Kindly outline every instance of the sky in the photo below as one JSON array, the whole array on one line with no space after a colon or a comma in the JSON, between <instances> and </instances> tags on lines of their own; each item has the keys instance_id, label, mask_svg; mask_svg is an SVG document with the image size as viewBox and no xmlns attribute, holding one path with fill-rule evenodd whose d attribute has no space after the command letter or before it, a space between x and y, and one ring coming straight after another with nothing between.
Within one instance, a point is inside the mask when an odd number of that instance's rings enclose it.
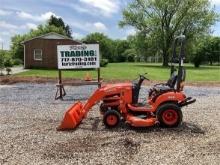
<instances>
[{"instance_id":1,"label":"sky","mask_svg":"<svg viewBox=\"0 0 220 165\"><path fill-rule=\"evenodd\" d=\"M77 39L81 39L86 35L92 32L102 32L107 35L111 38L116 39L125 39L128 35L136 33L132 27L123 28L119 28L118 23L122 18L122 11L131 0L0 0L0 48L6 49L10 48L11 41L11 37L17 34L22 34L26 33L31 29L36 29L39 24L45 24L52 14L53 15L60 17L70 26L72 30L72 34L73 38ZM213 31L213 35L220 36L220 21L212 27ZM210 0L216 11L220 14L220 0Z\"/></svg>"}]
</instances>

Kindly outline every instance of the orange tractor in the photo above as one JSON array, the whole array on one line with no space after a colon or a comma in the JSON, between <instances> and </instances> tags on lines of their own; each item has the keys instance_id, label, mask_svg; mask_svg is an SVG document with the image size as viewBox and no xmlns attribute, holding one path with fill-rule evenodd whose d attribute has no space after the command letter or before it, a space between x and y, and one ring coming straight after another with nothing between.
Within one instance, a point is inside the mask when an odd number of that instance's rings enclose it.
<instances>
[{"instance_id":1,"label":"orange tractor","mask_svg":"<svg viewBox=\"0 0 220 165\"><path fill-rule=\"evenodd\" d=\"M181 36L176 38L174 43L173 54L171 62L171 76L167 83L154 85L150 90L148 96L146 103L138 103L139 93L142 84L144 80L150 80L144 76L146 75L139 75L139 82L125 83L111 84L103 86L96 90L84 105L80 102L75 103L66 113L63 120L61 124L58 128L58 130L63 130L72 129L76 128L94 105L101 102L100 107L100 111L103 116L103 121L104 125L108 128L116 127L119 123L123 121L129 124L134 127L146 127L155 125L157 122L160 126L167 127L176 127L181 123L182 119L182 113L181 109L182 107L195 102L196 100L186 96L183 91L184 85L185 76L186 72L183 66L184 54L184 47L185 37ZM179 44L180 46L179 56L177 57L176 53L176 49ZM174 63L178 63L178 69L175 69Z\"/></svg>"}]
</instances>

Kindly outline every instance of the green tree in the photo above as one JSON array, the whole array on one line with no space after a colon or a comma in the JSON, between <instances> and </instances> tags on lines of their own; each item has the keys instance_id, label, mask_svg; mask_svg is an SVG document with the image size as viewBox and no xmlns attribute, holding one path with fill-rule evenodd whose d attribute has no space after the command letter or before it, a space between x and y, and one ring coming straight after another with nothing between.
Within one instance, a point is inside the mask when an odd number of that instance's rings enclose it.
<instances>
[{"instance_id":1,"label":"green tree","mask_svg":"<svg viewBox=\"0 0 220 165\"><path fill-rule=\"evenodd\" d=\"M219 63L220 61L220 37L215 37L209 36L202 39L200 39L196 45L196 48L193 49L195 49L192 57L192 60L195 66L195 67L199 67L201 63L205 62L209 62L210 65L212 65L214 61L215 62Z\"/></svg>"},{"instance_id":2,"label":"green tree","mask_svg":"<svg viewBox=\"0 0 220 165\"><path fill-rule=\"evenodd\" d=\"M147 59L147 57L152 56L157 53L158 49L158 44L154 43L153 45L153 41L150 40L150 38L146 38L145 34L141 33L143 32L139 32L132 36L128 36L127 39L130 44L130 48L134 49L136 52L136 61L146 61Z\"/></svg>"},{"instance_id":3,"label":"green tree","mask_svg":"<svg viewBox=\"0 0 220 165\"><path fill-rule=\"evenodd\" d=\"M3 75L2 70L5 68L4 63L5 59L5 55L3 50L0 50L0 72L1 70L0 75Z\"/></svg>"},{"instance_id":4,"label":"green tree","mask_svg":"<svg viewBox=\"0 0 220 165\"><path fill-rule=\"evenodd\" d=\"M12 37L11 40L12 45L11 46L11 50L13 58L17 58L22 60L23 62L24 49L22 43L21 45L22 41L23 41L29 38L26 37L26 35L16 35Z\"/></svg>"},{"instance_id":5,"label":"green tree","mask_svg":"<svg viewBox=\"0 0 220 165\"><path fill-rule=\"evenodd\" d=\"M129 62L134 62L137 57L137 53L135 49L131 48L132 49L127 49L121 54L126 57L126 61Z\"/></svg>"},{"instance_id":6,"label":"green tree","mask_svg":"<svg viewBox=\"0 0 220 165\"><path fill-rule=\"evenodd\" d=\"M113 58L114 56L114 62L125 62L127 58L125 53L124 55L124 53L127 49L131 49L130 48L128 41L124 40L115 40L113 44L114 46L114 53Z\"/></svg>"},{"instance_id":7,"label":"green tree","mask_svg":"<svg viewBox=\"0 0 220 165\"><path fill-rule=\"evenodd\" d=\"M30 30L27 34L21 35L16 35L11 38L12 45L11 46L11 51L13 58L17 58L23 60L24 50L22 43L24 41L41 35L46 34L50 32L55 32L59 34L66 35L66 33L64 29L60 27L57 27L53 25L49 25L47 24L45 25L39 25L36 30Z\"/></svg>"},{"instance_id":8,"label":"green tree","mask_svg":"<svg viewBox=\"0 0 220 165\"><path fill-rule=\"evenodd\" d=\"M100 49L100 54L101 58L106 59L108 59L111 63L113 60L113 41L105 35L102 33L95 32L95 33L88 34L84 39L82 39L83 42L88 43L99 43Z\"/></svg>"},{"instance_id":9,"label":"green tree","mask_svg":"<svg viewBox=\"0 0 220 165\"><path fill-rule=\"evenodd\" d=\"M206 57L206 59L209 63L211 66L213 63L214 62L218 62L219 64L220 58L220 37L212 37L208 38L206 42L204 44L204 50L203 50Z\"/></svg>"},{"instance_id":10,"label":"green tree","mask_svg":"<svg viewBox=\"0 0 220 165\"><path fill-rule=\"evenodd\" d=\"M48 21L48 25L52 26L50 25L52 25L56 27L61 28L65 31L66 36L70 37L71 38L72 38L71 34L72 34L70 26L65 24L62 18L61 17L57 17L52 15Z\"/></svg>"},{"instance_id":11,"label":"green tree","mask_svg":"<svg viewBox=\"0 0 220 165\"><path fill-rule=\"evenodd\" d=\"M123 19L118 23L122 27L127 26L131 26L136 28L139 32L152 42L148 45L156 44L158 48L158 52L162 52L163 60L163 66L168 66L168 61L171 47L174 39L176 35L184 34L188 40L193 39L200 35L208 33L211 26L219 19L219 15L216 13L208 0L146 0L133 0L127 7L123 12Z\"/></svg>"}]
</instances>

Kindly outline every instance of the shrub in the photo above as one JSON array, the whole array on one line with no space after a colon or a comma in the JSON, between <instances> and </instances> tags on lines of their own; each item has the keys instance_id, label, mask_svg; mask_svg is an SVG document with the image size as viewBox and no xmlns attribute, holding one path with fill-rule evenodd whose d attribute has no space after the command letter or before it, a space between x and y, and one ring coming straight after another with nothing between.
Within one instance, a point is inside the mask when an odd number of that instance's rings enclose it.
<instances>
[{"instance_id":1,"label":"shrub","mask_svg":"<svg viewBox=\"0 0 220 165\"><path fill-rule=\"evenodd\" d=\"M12 71L11 68L6 68L7 75L10 75L11 71Z\"/></svg>"},{"instance_id":2,"label":"shrub","mask_svg":"<svg viewBox=\"0 0 220 165\"><path fill-rule=\"evenodd\" d=\"M10 58L6 58L4 62L4 66L7 67L12 67L13 65L12 59Z\"/></svg>"},{"instance_id":3,"label":"shrub","mask_svg":"<svg viewBox=\"0 0 220 165\"><path fill-rule=\"evenodd\" d=\"M202 55L198 54L196 54L195 56L194 54L193 60L194 66L197 68L200 66L203 60Z\"/></svg>"},{"instance_id":4,"label":"shrub","mask_svg":"<svg viewBox=\"0 0 220 165\"><path fill-rule=\"evenodd\" d=\"M127 57L127 61L130 62L134 62L135 60L135 59L134 55L128 55Z\"/></svg>"},{"instance_id":5,"label":"shrub","mask_svg":"<svg viewBox=\"0 0 220 165\"><path fill-rule=\"evenodd\" d=\"M2 72L4 68L4 64L5 58L4 53L1 49L0 51L0 75L3 75L3 72Z\"/></svg>"},{"instance_id":6,"label":"shrub","mask_svg":"<svg viewBox=\"0 0 220 165\"><path fill-rule=\"evenodd\" d=\"M15 65L19 65L23 64L23 61L22 60L17 58L18 59L13 59L13 64Z\"/></svg>"},{"instance_id":7,"label":"shrub","mask_svg":"<svg viewBox=\"0 0 220 165\"><path fill-rule=\"evenodd\" d=\"M101 67L106 67L109 61L107 60L109 59L101 59L100 64Z\"/></svg>"}]
</instances>

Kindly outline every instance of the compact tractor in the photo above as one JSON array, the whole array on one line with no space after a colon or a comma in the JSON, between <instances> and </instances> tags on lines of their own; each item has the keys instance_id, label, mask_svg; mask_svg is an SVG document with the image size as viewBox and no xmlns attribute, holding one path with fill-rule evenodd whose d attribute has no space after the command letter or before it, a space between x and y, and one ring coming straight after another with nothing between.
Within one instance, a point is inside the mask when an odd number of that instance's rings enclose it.
<instances>
[{"instance_id":1,"label":"compact tractor","mask_svg":"<svg viewBox=\"0 0 220 165\"><path fill-rule=\"evenodd\" d=\"M186 97L183 91L186 72L183 66L184 62L185 55L184 50L185 36L180 36L175 39L173 49L173 55L171 61L171 75L169 79L166 83L157 84L152 87L149 91L148 97L146 103L142 103L138 102L139 98L139 93L142 84L144 80L150 80L144 75L139 75L139 79L137 82L127 83L122 83L105 85L97 89L87 101L84 105L80 102L75 103L66 113L63 120L61 124L58 128L58 130L63 130L76 128L82 120L86 117L89 110L96 104L101 102L100 107L100 111L103 116L103 121L104 125L108 128L113 128L117 126L121 121L125 122L134 127L148 127L153 125L158 124L163 127L175 127L179 125L182 121L182 113L181 109L182 107L195 102L196 100L190 97ZM179 54L177 57L177 48L179 48ZM178 64L178 67L175 67L175 64Z\"/></svg>"}]
</instances>

